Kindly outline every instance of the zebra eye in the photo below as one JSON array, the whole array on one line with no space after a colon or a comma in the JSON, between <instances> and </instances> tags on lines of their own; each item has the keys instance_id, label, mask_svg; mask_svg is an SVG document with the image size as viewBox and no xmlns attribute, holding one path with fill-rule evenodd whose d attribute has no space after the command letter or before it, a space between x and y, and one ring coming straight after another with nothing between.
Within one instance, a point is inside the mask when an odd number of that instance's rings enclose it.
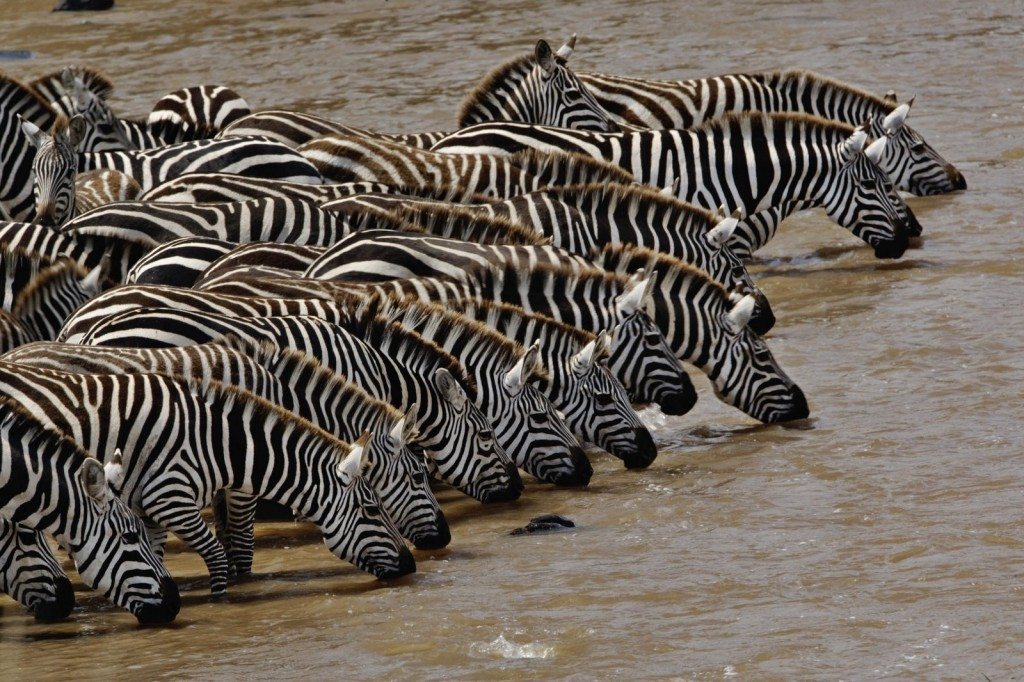
<instances>
[{"instance_id":1,"label":"zebra eye","mask_svg":"<svg viewBox=\"0 0 1024 682\"><path fill-rule=\"evenodd\" d=\"M545 426L549 423L548 415L544 412L534 412L529 415L529 423L532 428L541 428Z\"/></svg>"},{"instance_id":2,"label":"zebra eye","mask_svg":"<svg viewBox=\"0 0 1024 682\"><path fill-rule=\"evenodd\" d=\"M609 393L598 393L594 395L597 402L600 406L605 407L610 406L613 402L613 396Z\"/></svg>"},{"instance_id":3,"label":"zebra eye","mask_svg":"<svg viewBox=\"0 0 1024 682\"><path fill-rule=\"evenodd\" d=\"M368 516L374 517L378 517L381 515L381 511L378 505L369 504L363 507L364 513Z\"/></svg>"},{"instance_id":4,"label":"zebra eye","mask_svg":"<svg viewBox=\"0 0 1024 682\"><path fill-rule=\"evenodd\" d=\"M859 180L859 184L862 188L867 189L873 189L877 187L877 180L874 178L864 178Z\"/></svg>"},{"instance_id":5,"label":"zebra eye","mask_svg":"<svg viewBox=\"0 0 1024 682\"><path fill-rule=\"evenodd\" d=\"M648 345L655 346L660 345L662 337L659 332L648 332L644 334L645 341Z\"/></svg>"},{"instance_id":6,"label":"zebra eye","mask_svg":"<svg viewBox=\"0 0 1024 682\"><path fill-rule=\"evenodd\" d=\"M911 151L918 152L924 152L926 145L924 141L919 141L911 144Z\"/></svg>"},{"instance_id":7,"label":"zebra eye","mask_svg":"<svg viewBox=\"0 0 1024 682\"><path fill-rule=\"evenodd\" d=\"M128 544L137 544L139 541L139 537L137 533L133 531L126 531L121 534L121 539L123 543Z\"/></svg>"},{"instance_id":8,"label":"zebra eye","mask_svg":"<svg viewBox=\"0 0 1024 682\"><path fill-rule=\"evenodd\" d=\"M483 430L479 432L479 440L486 442L492 442L494 439L494 435L492 430Z\"/></svg>"}]
</instances>

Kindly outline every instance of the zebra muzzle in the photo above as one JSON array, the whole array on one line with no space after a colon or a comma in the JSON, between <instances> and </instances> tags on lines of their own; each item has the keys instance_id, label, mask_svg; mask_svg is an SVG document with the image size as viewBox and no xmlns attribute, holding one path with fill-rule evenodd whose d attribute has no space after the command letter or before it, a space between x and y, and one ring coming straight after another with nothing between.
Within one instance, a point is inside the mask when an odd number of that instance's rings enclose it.
<instances>
[{"instance_id":1,"label":"zebra muzzle","mask_svg":"<svg viewBox=\"0 0 1024 682\"><path fill-rule=\"evenodd\" d=\"M135 615L140 625L153 625L170 623L175 619L180 610L181 602L177 584L170 578L163 578L161 583L162 593L161 604L144 604Z\"/></svg>"},{"instance_id":2,"label":"zebra muzzle","mask_svg":"<svg viewBox=\"0 0 1024 682\"><path fill-rule=\"evenodd\" d=\"M41 601L33 605L32 610L35 619L41 622L49 623L65 619L71 612L75 605L74 591L69 579L65 577L59 577L54 580L55 595L53 599Z\"/></svg>"},{"instance_id":3,"label":"zebra muzzle","mask_svg":"<svg viewBox=\"0 0 1024 682\"><path fill-rule=\"evenodd\" d=\"M636 446L635 450L624 454L613 453L621 459L627 469L639 469L648 467L655 459L657 455L657 447L649 430L643 427L639 427L634 430L634 435Z\"/></svg>"}]
</instances>

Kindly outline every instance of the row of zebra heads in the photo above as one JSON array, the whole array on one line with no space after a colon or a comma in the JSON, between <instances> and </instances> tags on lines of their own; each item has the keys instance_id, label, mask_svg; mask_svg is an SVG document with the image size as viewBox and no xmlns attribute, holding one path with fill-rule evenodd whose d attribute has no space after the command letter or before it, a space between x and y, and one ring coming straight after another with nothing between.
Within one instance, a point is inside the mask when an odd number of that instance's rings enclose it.
<instances>
[{"instance_id":1,"label":"row of zebra heads","mask_svg":"<svg viewBox=\"0 0 1024 682\"><path fill-rule=\"evenodd\" d=\"M912 106L804 71L749 73L682 81L654 81L570 70L575 36L555 52L546 42L486 74L462 105L454 132L385 134L290 109L256 111L228 87L200 86L169 93L142 119L121 118L110 106L111 82L96 70L73 66L26 84L0 75L0 239L4 276L0 373L0 587L43 620L64 619L75 604L71 585L46 540L49 534L72 558L83 581L148 624L173 621L181 598L161 559L168 530L204 558L213 595L223 595L231 576L251 572L256 500L282 504L318 526L331 553L385 580L416 570L407 542L424 550L447 546L451 533L430 486L437 479L484 503L515 500L524 491L520 471L557 486L587 486L594 470L580 443L590 443L635 469L650 466L658 449L635 407L654 403L671 416L686 413L698 398L683 363L705 372L718 398L766 424L806 418L810 409L801 388L782 370L762 336L776 323L768 301L746 270L746 262L793 212L818 207L886 258L899 258L921 227L899 192L928 196L966 188L965 178L906 123ZM212 504L215 531L200 513Z\"/></svg>"}]
</instances>

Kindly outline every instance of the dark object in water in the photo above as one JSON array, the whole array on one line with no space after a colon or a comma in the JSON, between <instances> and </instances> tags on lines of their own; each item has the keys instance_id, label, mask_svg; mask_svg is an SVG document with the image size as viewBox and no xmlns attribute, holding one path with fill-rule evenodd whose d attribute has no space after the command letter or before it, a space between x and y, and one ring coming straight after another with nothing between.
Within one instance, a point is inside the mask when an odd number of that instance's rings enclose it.
<instances>
[{"instance_id":1,"label":"dark object in water","mask_svg":"<svg viewBox=\"0 0 1024 682\"><path fill-rule=\"evenodd\" d=\"M114 0L59 0L52 11L94 11L107 10L112 8L114 4Z\"/></svg>"},{"instance_id":2,"label":"dark object in water","mask_svg":"<svg viewBox=\"0 0 1024 682\"><path fill-rule=\"evenodd\" d=\"M33 55L32 55L31 51L25 50L0 50L0 61L13 60L20 60L31 59Z\"/></svg>"},{"instance_id":3,"label":"dark object in water","mask_svg":"<svg viewBox=\"0 0 1024 682\"><path fill-rule=\"evenodd\" d=\"M513 536L561 530L567 528L575 528L575 523L571 520L562 516L554 514L547 514L532 518L526 526L514 529L509 534Z\"/></svg>"}]
</instances>

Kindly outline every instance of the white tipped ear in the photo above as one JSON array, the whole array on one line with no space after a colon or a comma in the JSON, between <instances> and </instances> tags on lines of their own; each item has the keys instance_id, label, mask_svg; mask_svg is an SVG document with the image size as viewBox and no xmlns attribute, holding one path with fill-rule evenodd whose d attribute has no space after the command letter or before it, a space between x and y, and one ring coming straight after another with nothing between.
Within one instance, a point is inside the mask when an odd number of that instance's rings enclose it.
<instances>
[{"instance_id":1,"label":"white tipped ear","mask_svg":"<svg viewBox=\"0 0 1024 682\"><path fill-rule=\"evenodd\" d=\"M750 294L746 295L737 303L733 307L727 315L730 323L734 329L738 330L743 329L747 325L753 314L756 304L755 298Z\"/></svg>"},{"instance_id":2,"label":"white tipped ear","mask_svg":"<svg viewBox=\"0 0 1024 682\"><path fill-rule=\"evenodd\" d=\"M418 403L414 403L408 409L403 417L404 425L404 429L402 433L402 442L406 444L417 440L418 436L417 424L416 424L418 408Z\"/></svg>"},{"instance_id":3,"label":"white tipped ear","mask_svg":"<svg viewBox=\"0 0 1024 682\"><path fill-rule=\"evenodd\" d=\"M885 132L890 134L901 128L904 124L910 109L910 103L905 103L898 106L883 119L882 123L882 127Z\"/></svg>"},{"instance_id":4,"label":"white tipped ear","mask_svg":"<svg viewBox=\"0 0 1024 682\"><path fill-rule=\"evenodd\" d=\"M513 395L517 394L522 390L531 374L538 369L539 361L539 343L535 342L512 367L503 378L503 383Z\"/></svg>"},{"instance_id":5,"label":"white tipped ear","mask_svg":"<svg viewBox=\"0 0 1024 682\"><path fill-rule=\"evenodd\" d=\"M598 340L596 339L589 342L576 354L571 359L570 365L573 369L581 373L589 371L592 367L596 356Z\"/></svg>"},{"instance_id":6,"label":"white tipped ear","mask_svg":"<svg viewBox=\"0 0 1024 682\"><path fill-rule=\"evenodd\" d=\"M107 483L111 488L116 490L121 488L123 484L124 472L121 449L117 448L108 458L104 465L104 472Z\"/></svg>"},{"instance_id":7,"label":"white tipped ear","mask_svg":"<svg viewBox=\"0 0 1024 682\"><path fill-rule=\"evenodd\" d=\"M396 444L403 444L404 440L403 436L405 431L406 423L406 415L404 415L397 420L389 433L389 438Z\"/></svg>"},{"instance_id":8,"label":"white tipped ear","mask_svg":"<svg viewBox=\"0 0 1024 682\"><path fill-rule=\"evenodd\" d=\"M109 493L107 486L104 466L96 459L92 457L87 457L80 472L80 477L86 493L97 502L104 503L107 501Z\"/></svg>"},{"instance_id":9,"label":"white tipped ear","mask_svg":"<svg viewBox=\"0 0 1024 682\"><path fill-rule=\"evenodd\" d=\"M366 450L365 444L368 439L368 434L364 433L352 446L348 454L341 462L338 466L338 472L344 485L350 485L361 476L363 470L368 464L368 454Z\"/></svg>"},{"instance_id":10,"label":"white tipped ear","mask_svg":"<svg viewBox=\"0 0 1024 682\"><path fill-rule=\"evenodd\" d=\"M672 184L660 189L658 193L662 195L674 198L678 196L679 191L681 184L681 178L676 177L673 181Z\"/></svg>"},{"instance_id":11,"label":"white tipped ear","mask_svg":"<svg viewBox=\"0 0 1024 682\"><path fill-rule=\"evenodd\" d=\"M19 115L19 119L21 120L21 127L23 131L29 138L34 147L39 148L43 134L39 127L31 122L24 119Z\"/></svg>"},{"instance_id":12,"label":"white tipped ear","mask_svg":"<svg viewBox=\"0 0 1024 682\"><path fill-rule=\"evenodd\" d=\"M573 33L571 37L557 50L556 55L558 58L564 61L568 60L572 55L574 51L577 37L577 33Z\"/></svg>"},{"instance_id":13,"label":"white tipped ear","mask_svg":"<svg viewBox=\"0 0 1024 682\"><path fill-rule=\"evenodd\" d=\"M629 316L641 308L644 302L644 294L646 283L640 275L635 275L630 278L630 283L627 287L626 291L618 296L617 301L619 309L623 316Z\"/></svg>"},{"instance_id":14,"label":"white tipped ear","mask_svg":"<svg viewBox=\"0 0 1024 682\"><path fill-rule=\"evenodd\" d=\"M895 90L889 90L884 94L883 99L889 102L893 102L893 103L897 102L897 96Z\"/></svg>"},{"instance_id":15,"label":"white tipped ear","mask_svg":"<svg viewBox=\"0 0 1024 682\"><path fill-rule=\"evenodd\" d=\"M557 63L549 45L546 41L542 39L537 42L535 49L535 57L538 64L547 74L551 74L557 66Z\"/></svg>"},{"instance_id":16,"label":"white tipped ear","mask_svg":"<svg viewBox=\"0 0 1024 682\"><path fill-rule=\"evenodd\" d=\"M868 138L867 131L859 127L850 135L848 139L841 143L840 148L840 153L844 160L848 161L863 150Z\"/></svg>"},{"instance_id":17,"label":"white tipped ear","mask_svg":"<svg viewBox=\"0 0 1024 682\"><path fill-rule=\"evenodd\" d=\"M436 388L440 391L443 397L457 409L461 409L464 405L468 398L464 390L450 373L447 369L441 368L436 370L433 377Z\"/></svg>"},{"instance_id":18,"label":"white tipped ear","mask_svg":"<svg viewBox=\"0 0 1024 682\"><path fill-rule=\"evenodd\" d=\"M600 330L597 339L597 350L596 357L599 359L605 359L610 356L614 338L615 330L610 331L606 330Z\"/></svg>"},{"instance_id":19,"label":"white tipped ear","mask_svg":"<svg viewBox=\"0 0 1024 682\"><path fill-rule=\"evenodd\" d=\"M705 239L713 246L720 249L730 240L738 224L740 213L738 209L731 216L723 218L711 229L705 235Z\"/></svg>"},{"instance_id":20,"label":"white tipped ear","mask_svg":"<svg viewBox=\"0 0 1024 682\"><path fill-rule=\"evenodd\" d=\"M102 282L106 275L109 269L111 260L109 253L105 253L98 265L90 271L81 281L80 287L87 292L99 292L102 287Z\"/></svg>"},{"instance_id":21,"label":"white tipped ear","mask_svg":"<svg viewBox=\"0 0 1024 682\"><path fill-rule=\"evenodd\" d=\"M865 156L874 164L878 165L886 146L888 138L884 137L880 137L869 145L864 152Z\"/></svg>"}]
</instances>

